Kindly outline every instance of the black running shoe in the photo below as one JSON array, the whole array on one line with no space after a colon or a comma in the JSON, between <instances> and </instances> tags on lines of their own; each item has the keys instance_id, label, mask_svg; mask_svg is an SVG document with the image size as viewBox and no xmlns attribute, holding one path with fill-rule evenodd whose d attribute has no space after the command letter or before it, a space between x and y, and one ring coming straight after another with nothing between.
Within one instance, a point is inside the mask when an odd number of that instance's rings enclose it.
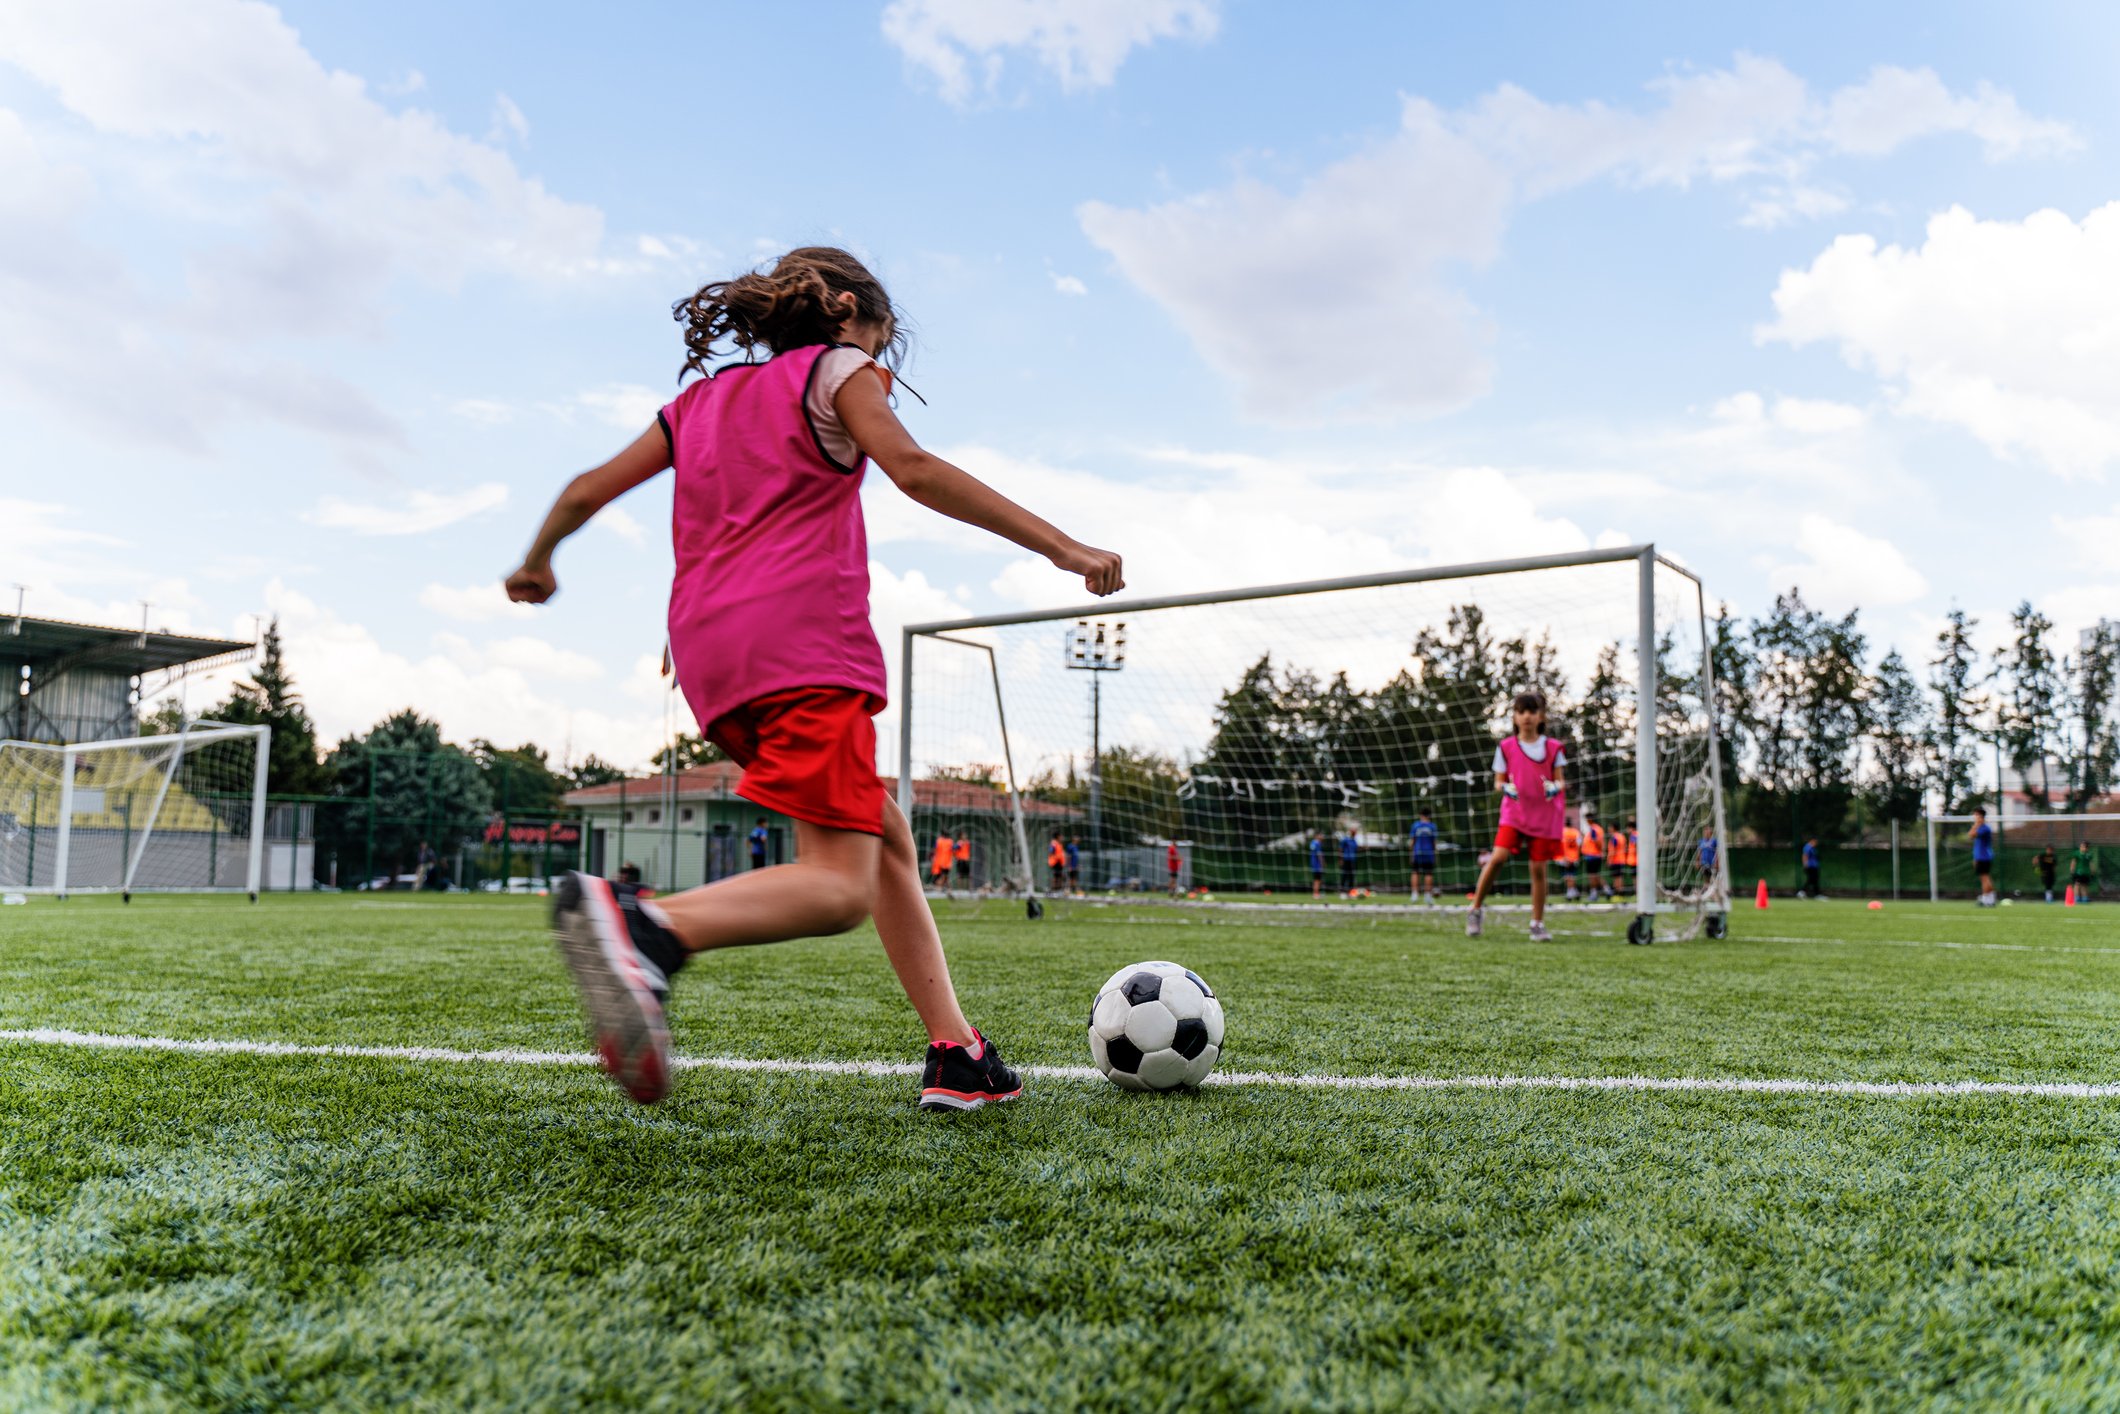
<instances>
[{"instance_id":1,"label":"black running shoe","mask_svg":"<svg viewBox=\"0 0 2120 1414\"><path fill-rule=\"evenodd\" d=\"M974 1110L990 1102L1004 1102L1018 1098L1022 1092L1020 1077L1001 1061L995 1044L976 1031L981 1049L976 1059L969 1048L953 1043L934 1043L928 1048L922 1078L921 1108L928 1110Z\"/></svg>"},{"instance_id":2,"label":"black running shoe","mask_svg":"<svg viewBox=\"0 0 2120 1414\"><path fill-rule=\"evenodd\" d=\"M663 971L644 955L633 934L640 926L658 927L636 908L624 908L611 882L578 871L564 875L554 896L554 931L557 944L581 995L600 1063L631 1099L644 1104L657 1102L667 1093L670 1076L670 1045L663 1011L668 984Z\"/></svg>"}]
</instances>

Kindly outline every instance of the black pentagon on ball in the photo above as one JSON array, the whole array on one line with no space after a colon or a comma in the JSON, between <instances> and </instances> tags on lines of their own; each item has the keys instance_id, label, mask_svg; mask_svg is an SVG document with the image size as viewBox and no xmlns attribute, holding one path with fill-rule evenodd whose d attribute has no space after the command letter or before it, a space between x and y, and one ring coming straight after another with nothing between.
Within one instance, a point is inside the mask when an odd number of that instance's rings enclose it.
<instances>
[{"instance_id":1,"label":"black pentagon on ball","mask_svg":"<svg viewBox=\"0 0 2120 1414\"><path fill-rule=\"evenodd\" d=\"M1208 1045L1208 1034L1204 1021L1198 1018L1179 1020L1171 1048L1188 1060L1196 1059Z\"/></svg>"},{"instance_id":2,"label":"black pentagon on ball","mask_svg":"<svg viewBox=\"0 0 2120 1414\"><path fill-rule=\"evenodd\" d=\"M1198 974L1188 969L1184 969L1184 974L1190 981L1196 985L1203 995L1211 998L1215 995L1212 990Z\"/></svg>"},{"instance_id":3,"label":"black pentagon on ball","mask_svg":"<svg viewBox=\"0 0 2120 1414\"><path fill-rule=\"evenodd\" d=\"M1111 1069L1116 1072L1131 1075L1137 1074L1143 1060L1143 1052L1126 1037L1122 1036L1106 1041L1106 1053Z\"/></svg>"},{"instance_id":4,"label":"black pentagon on ball","mask_svg":"<svg viewBox=\"0 0 2120 1414\"><path fill-rule=\"evenodd\" d=\"M1159 999L1164 978L1162 974L1143 970L1135 973L1126 980L1121 989L1131 1005L1142 1005Z\"/></svg>"}]
</instances>

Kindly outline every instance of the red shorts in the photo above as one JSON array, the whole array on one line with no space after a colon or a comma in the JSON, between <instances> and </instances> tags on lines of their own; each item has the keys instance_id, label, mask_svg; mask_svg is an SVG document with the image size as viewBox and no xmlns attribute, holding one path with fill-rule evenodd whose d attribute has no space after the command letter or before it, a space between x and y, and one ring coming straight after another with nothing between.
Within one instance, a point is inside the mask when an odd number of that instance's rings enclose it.
<instances>
[{"instance_id":1,"label":"red shorts","mask_svg":"<svg viewBox=\"0 0 2120 1414\"><path fill-rule=\"evenodd\" d=\"M1525 835L1515 827L1503 825L1499 828L1494 843L1494 849L1512 854L1528 848L1530 861L1545 862L1561 859L1562 841L1556 838L1544 838Z\"/></svg>"},{"instance_id":2,"label":"red shorts","mask_svg":"<svg viewBox=\"0 0 2120 1414\"><path fill-rule=\"evenodd\" d=\"M873 715L883 704L873 695L849 688L798 688L767 695L737 708L708 724L704 734L745 771L736 792L750 801L797 820L828 828L882 835L886 794L876 771Z\"/></svg>"}]
</instances>

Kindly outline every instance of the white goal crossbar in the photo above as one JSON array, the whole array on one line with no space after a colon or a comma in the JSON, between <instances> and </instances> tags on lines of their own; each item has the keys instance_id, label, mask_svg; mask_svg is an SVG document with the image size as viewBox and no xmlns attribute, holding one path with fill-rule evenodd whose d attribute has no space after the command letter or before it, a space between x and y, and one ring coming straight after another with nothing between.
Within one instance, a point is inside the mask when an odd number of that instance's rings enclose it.
<instances>
[{"instance_id":1,"label":"white goal crossbar","mask_svg":"<svg viewBox=\"0 0 2120 1414\"><path fill-rule=\"evenodd\" d=\"M898 801L910 820L915 802L915 720L923 710L915 674L915 644L940 640L986 651L995 695L990 709L1000 720L1000 751L1006 756L1013 831L1027 893L1039 892L1001 697L1003 673L989 644L962 636L983 631L1085 620L1105 622L1171 610L1599 566L1633 566L1638 593L1628 625L1638 645L1659 645L1673 607L1667 600L1665 624L1659 622L1656 578L1659 567L1680 577L1688 638L1698 633L1699 662L1681 661L1672 671L1685 673L1704 699L1705 760L1686 786L1718 833L1712 869L1691 888L1677 889L1664 878L1677 875L1690 842L1666 838L1660 819L1660 781L1658 720L1660 651L1638 651L1634 702L1644 705L1633 721L1634 813L1639 828L1638 861L1634 871L1634 904L1644 924L1657 912L1723 911L1731 894L1720 746L1715 739L1715 688L1704 592L1698 576L1646 544L1625 547L1205 593L1167 596L914 624L903 628L899 700ZM1374 630L1395 640L1418 625L1384 620ZM1093 766L1090 781L1092 820L1098 779Z\"/></svg>"},{"instance_id":2,"label":"white goal crossbar","mask_svg":"<svg viewBox=\"0 0 2120 1414\"><path fill-rule=\"evenodd\" d=\"M171 735L64 744L0 740L0 887L9 892L53 894L171 891L243 891L254 899L262 886L271 728L196 722ZM232 853L240 851L241 874L220 864L224 837Z\"/></svg>"}]
</instances>

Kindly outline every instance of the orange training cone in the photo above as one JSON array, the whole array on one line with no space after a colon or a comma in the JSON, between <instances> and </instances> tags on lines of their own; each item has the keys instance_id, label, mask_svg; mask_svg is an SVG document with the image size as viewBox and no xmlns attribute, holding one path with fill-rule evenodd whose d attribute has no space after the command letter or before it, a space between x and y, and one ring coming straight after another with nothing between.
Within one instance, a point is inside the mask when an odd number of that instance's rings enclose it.
<instances>
[{"instance_id":1,"label":"orange training cone","mask_svg":"<svg viewBox=\"0 0 2120 1414\"><path fill-rule=\"evenodd\" d=\"M2065 896L2065 907L2076 907L2076 890L2074 884L2067 885Z\"/></svg>"},{"instance_id":2,"label":"orange training cone","mask_svg":"<svg viewBox=\"0 0 2120 1414\"><path fill-rule=\"evenodd\" d=\"M1766 882L1763 878L1758 881L1755 898L1755 905L1757 909L1764 910L1769 907L1769 894Z\"/></svg>"}]
</instances>

